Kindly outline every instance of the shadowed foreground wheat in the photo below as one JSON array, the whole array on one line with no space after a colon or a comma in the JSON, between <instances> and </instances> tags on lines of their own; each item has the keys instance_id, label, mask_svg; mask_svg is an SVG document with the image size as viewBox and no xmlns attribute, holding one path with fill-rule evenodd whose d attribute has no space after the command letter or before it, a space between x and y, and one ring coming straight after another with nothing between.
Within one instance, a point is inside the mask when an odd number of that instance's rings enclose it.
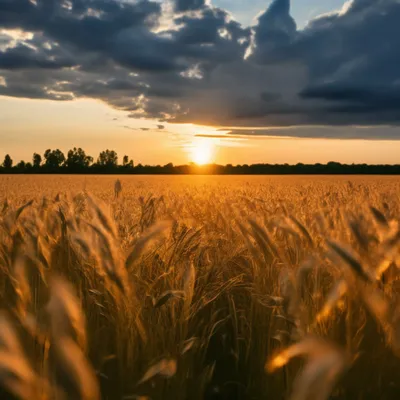
<instances>
[{"instance_id":1,"label":"shadowed foreground wheat","mask_svg":"<svg viewBox=\"0 0 400 400\"><path fill-rule=\"evenodd\" d=\"M114 199L111 178L95 178L99 183L79 193L66 183L63 192L55 193L59 183L46 186L51 178L27 178L23 184L6 181L6 196L1 203L0 234L0 351L0 398L30 400L63 399L283 399L302 400L319 399L400 399L400 183L395 180L336 181L323 179L295 183L244 181L217 186L206 182L173 186L138 182L131 188L125 176L123 196Z\"/></svg>"}]
</instances>

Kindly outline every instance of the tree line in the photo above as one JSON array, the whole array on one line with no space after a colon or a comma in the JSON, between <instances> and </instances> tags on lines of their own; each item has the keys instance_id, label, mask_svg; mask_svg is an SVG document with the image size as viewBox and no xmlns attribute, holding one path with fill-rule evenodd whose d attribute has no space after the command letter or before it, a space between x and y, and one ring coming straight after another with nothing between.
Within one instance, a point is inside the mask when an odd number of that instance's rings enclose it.
<instances>
[{"instance_id":1,"label":"tree line","mask_svg":"<svg viewBox=\"0 0 400 400\"><path fill-rule=\"evenodd\" d=\"M8 153L5 157L3 163L0 168L0 172L5 173L86 173L106 171L115 172L120 168L129 169L133 169L134 165L133 161L126 154L123 158L122 165L118 165L118 154L113 150L106 150L101 152L98 157L95 163L94 158L86 153L82 148L75 148L69 150L66 155L59 149L54 150L49 149L44 152L43 156L38 153L34 153L32 157L32 162L21 161L14 166L14 162Z\"/></svg>"},{"instance_id":2,"label":"tree line","mask_svg":"<svg viewBox=\"0 0 400 400\"><path fill-rule=\"evenodd\" d=\"M0 167L0 173L17 174L110 174L182 174L239 175L306 175L310 174L321 175L361 174L400 175L400 165L389 165L343 164L335 162L330 162L326 164L307 164L299 163L294 165L282 164L222 165L215 164L203 165L193 164L176 166L171 163L164 165L135 165L132 159L125 155L122 159L122 163L119 163L118 154L113 150L106 150L101 152L96 161L81 148L72 148L66 155L59 149L54 150L49 149L44 152L43 156L37 153L32 154L32 162L21 161L15 165L10 155L6 155Z\"/></svg>"}]
</instances>

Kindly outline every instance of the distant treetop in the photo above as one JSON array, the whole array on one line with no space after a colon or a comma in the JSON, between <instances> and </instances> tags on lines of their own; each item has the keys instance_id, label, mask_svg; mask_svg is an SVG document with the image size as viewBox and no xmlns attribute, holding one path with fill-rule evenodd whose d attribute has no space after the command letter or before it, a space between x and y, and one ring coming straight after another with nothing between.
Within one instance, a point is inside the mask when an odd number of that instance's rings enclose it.
<instances>
[{"instance_id":1,"label":"distant treetop","mask_svg":"<svg viewBox=\"0 0 400 400\"><path fill-rule=\"evenodd\" d=\"M293 175L354 174L367 174L400 175L400 165L389 165L343 164L332 161L325 164L307 164L299 163L295 165L283 164L223 165L214 164L206 165L198 165L194 163L187 165L176 165L169 163L163 166L157 165L152 166L139 164L135 166L133 161L127 154L122 157L122 165L118 164L118 155L116 151L107 149L101 152L96 161L81 148L74 148L68 151L66 157L60 149L47 149L42 156L35 152L32 157L32 163L21 160L15 167L10 155L6 154L0 169L0 173L12 173L19 174L23 173L84 174L165 174L195 174L232 175Z\"/></svg>"}]
</instances>

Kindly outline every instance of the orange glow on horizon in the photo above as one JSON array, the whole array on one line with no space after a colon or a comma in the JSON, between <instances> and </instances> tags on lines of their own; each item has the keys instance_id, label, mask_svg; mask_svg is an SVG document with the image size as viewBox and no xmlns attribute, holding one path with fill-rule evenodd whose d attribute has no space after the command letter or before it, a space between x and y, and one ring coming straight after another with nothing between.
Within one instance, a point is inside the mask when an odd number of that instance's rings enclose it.
<instances>
[{"instance_id":1,"label":"orange glow on horizon","mask_svg":"<svg viewBox=\"0 0 400 400\"><path fill-rule=\"evenodd\" d=\"M191 161L199 165L203 165L211 163L213 161L215 154L215 147L213 141L208 139L204 139L196 138L188 148L189 155L190 161Z\"/></svg>"}]
</instances>

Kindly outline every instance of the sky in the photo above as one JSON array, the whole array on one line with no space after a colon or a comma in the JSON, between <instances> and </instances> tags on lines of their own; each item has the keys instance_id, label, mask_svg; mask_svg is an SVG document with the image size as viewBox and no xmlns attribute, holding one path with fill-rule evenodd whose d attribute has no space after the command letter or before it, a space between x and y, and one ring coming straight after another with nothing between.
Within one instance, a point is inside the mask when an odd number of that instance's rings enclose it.
<instances>
[{"instance_id":1,"label":"sky","mask_svg":"<svg viewBox=\"0 0 400 400\"><path fill-rule=\"evenodd\" d=\"M116 150L121 158L126 154L137 163L149 164L217 162L222 164L343 162L348 163L400 163L400 52L400 2L396 0L163 0L0 0L0 159L8 152L15 161L32 159L32 153L57 148L66 151L73 147L81 147L96 158L99 152L107 148Z\"/></svg>"},{"instance_id":2,"label":"sky","mask_svg":"<svg viewBox=\"0 0 400 400\"><path fill-rule=\"evenodd\" d=\"M312 19L320 15L341 9L346 0L292 0L291 5L291 14L300 28L303 28ZM256 23L256 17L268 7L273 2L268 0L214 0L212 3L216 6L229 11L233 16L237 20L244 25L250 26Z\"/></svg>"}]
</instances>

